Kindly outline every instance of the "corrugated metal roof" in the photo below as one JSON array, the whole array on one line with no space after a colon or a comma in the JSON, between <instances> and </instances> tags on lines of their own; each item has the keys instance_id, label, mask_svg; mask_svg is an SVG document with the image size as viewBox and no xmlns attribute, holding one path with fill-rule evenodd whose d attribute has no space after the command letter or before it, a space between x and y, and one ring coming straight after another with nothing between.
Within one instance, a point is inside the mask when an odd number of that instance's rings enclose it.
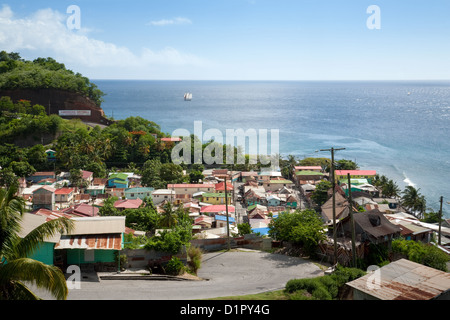
<instances>
[{"instance_id":1,"label":"corrugated metal roof","mask_svg":"<svg viewBox=\"0 0 450 320\"><path fill-rule=\"evenodd\" d=\"M430 300L446 291L450 290L450 273L448 273L425 266L405 259L401 259L385 266L376 271L348 283L347 285L376 298L383 300Z\"/></svg>"},{"instance_id":2,"label":"corrugated metal roof","mask_svg":"<svg viewBox=\"0 0 450 320\"><path fill-rule=\"evenodd\" d=\"M91 235L69 236L62 236L59 242L55 245L55 249L87 249L120 250L122 247L122 238L121 234L102 234L98 235Z\"/></svg>"}]
</instances>

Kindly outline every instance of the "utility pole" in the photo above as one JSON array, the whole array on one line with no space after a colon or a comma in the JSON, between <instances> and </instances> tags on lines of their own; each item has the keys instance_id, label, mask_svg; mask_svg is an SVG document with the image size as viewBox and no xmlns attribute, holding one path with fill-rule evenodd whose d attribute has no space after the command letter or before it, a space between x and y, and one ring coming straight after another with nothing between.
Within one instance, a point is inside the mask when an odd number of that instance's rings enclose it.
<instances>
[{"instance_id":1,"label":"utility pole","mask_svg":"<svg viewBox=\"0 0 450 320\"><path fill-rule=\"evenodd\" d=\"M348 182L348 189L349 195L348 193L349 199L349 212L351 220L351 224L352 242L352 257L353 267L356 268L356 255L355 236L355 227L353 213L352 195L351 188L351 182L350 173L347 174Z\"/></svg>"},{"instance_id":2,"label":"utility pole","mask_svg":"<svg viewBox=\"0 0 450 320\"><path fill-rule=\"evenodd\" d=\"M337 243L336 222L335 201L335 183L334 162L334 152L337 151L341 150L345 150L345 148L340 148L338 149L333 148L329 149L322 149L319 151L327 151L331 152L331 166L332 186L332 203L333 223L333 232L334 252L334 264L338 263L337 262Z\"/></svg>"},{"instance_id":3,"label":"utility pole","mask_svg":"<svg viewBox=\"0 0 450 320\"><path fill-rule=\"evenodd\" d=\"M438 244L441 245L441 233L442 217L442 212L443 200L443 196L441 196L440 199L440 203L439 220L439 227L438 240Z\"/></svg>"},{"instance_id":4,"label":"utility pole","mask_svg":"<svg viewBox=\"0 0 450 320\"><path fill-rule=\"evenodd\" d=\"M227 231L227 236L228 250L230 250L230 241L229 224L228 208L227 185L226 181L226 177L225 175L224 181L225 197L226 213Z\"/></svg>"}]
</instances>

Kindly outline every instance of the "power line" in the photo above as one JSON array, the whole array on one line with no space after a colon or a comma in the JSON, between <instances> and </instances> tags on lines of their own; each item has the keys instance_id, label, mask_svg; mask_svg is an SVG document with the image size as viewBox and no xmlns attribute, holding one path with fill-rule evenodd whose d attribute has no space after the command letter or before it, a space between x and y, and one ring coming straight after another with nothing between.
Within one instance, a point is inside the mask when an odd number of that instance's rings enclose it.
<instances>
[{"instance_id":1,"label":"power line","mask_svg":"<svg viewBox=\"0 0 450 320\"><path fill-rule=\"evenodd\" d=\"M337 239L336 220L335 199L335 182L334 161L334 152L337 151L341 150L345 150L345 148L340 148L336 149L332 147L331 149L322 149L319 151L326 151L331 152L331 164L332 186L332 197L333 227L333 231L334 253L334 264L338 263L337 262Z\"/></svg>"}]
</instances>

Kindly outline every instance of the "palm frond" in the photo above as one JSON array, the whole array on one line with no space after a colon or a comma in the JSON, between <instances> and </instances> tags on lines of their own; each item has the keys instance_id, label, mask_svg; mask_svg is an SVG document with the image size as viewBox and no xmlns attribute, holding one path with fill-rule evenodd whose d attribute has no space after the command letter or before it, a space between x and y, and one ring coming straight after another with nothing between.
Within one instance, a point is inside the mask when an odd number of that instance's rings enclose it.
<instances>
[{"instance_id":1,"label":"palm frond","mask_svg":"<svg viewBox=\"0 0 450 320\"><path fill-rule=\"evenodd\" d=\"M30 232L22 239L16 244L15 249L15 259L25 257L30 255L38 248L39 244L43 242L47 238L52 237L58 233L69 233L73 230L74 226L73 221L67 218L63 217L61 218L48 221L37 227Z\"/></svg>"},{"instance_id":2,"label":"palm frond","mask_svg":"<svg viewBox=\"0 0 450 320\"><path fill-rule=\"evenodd\" d=\"M28 282L32 283L38 287L48 290L57 300L65 300L68 294L68 290L65 278L60 269L54 266L47 265L39 261L28 258L22 258L10 261L6 264L1 266L0 271L0 287L5 286L15 281Z\"/></svg>"}]
</instances>

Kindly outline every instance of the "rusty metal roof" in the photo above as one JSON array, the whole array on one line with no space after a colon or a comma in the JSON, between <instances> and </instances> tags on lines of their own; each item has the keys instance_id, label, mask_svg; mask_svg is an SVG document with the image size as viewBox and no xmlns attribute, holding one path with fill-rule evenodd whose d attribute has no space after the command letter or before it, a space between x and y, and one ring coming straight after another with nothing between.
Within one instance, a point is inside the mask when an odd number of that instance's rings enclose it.
<instances>
[{"instance_id":1,"label":"rusty metal roof","mask_svg":"<svg viewBox=\"0 0 450 320\"><path fill-rule=\"evenodd\" d=\"M90 235L66 236L62 236L59 242L55 245L55 249L99 249L120 250L122 247L122 238L121 234L92 234Z\"/></svg>"},{"instance_id":2,"label":"rusty metal roof","mask_svg":"<svg viewBox=\"0 0 450 320\"><path fill-rule=\"evenodd\" d=\"M405 259L400 259L362 277L346 284L351 287L381 300L430 300L449 290L450 290L450 273L443 272Z\"/></svg>"}]
</instances>

